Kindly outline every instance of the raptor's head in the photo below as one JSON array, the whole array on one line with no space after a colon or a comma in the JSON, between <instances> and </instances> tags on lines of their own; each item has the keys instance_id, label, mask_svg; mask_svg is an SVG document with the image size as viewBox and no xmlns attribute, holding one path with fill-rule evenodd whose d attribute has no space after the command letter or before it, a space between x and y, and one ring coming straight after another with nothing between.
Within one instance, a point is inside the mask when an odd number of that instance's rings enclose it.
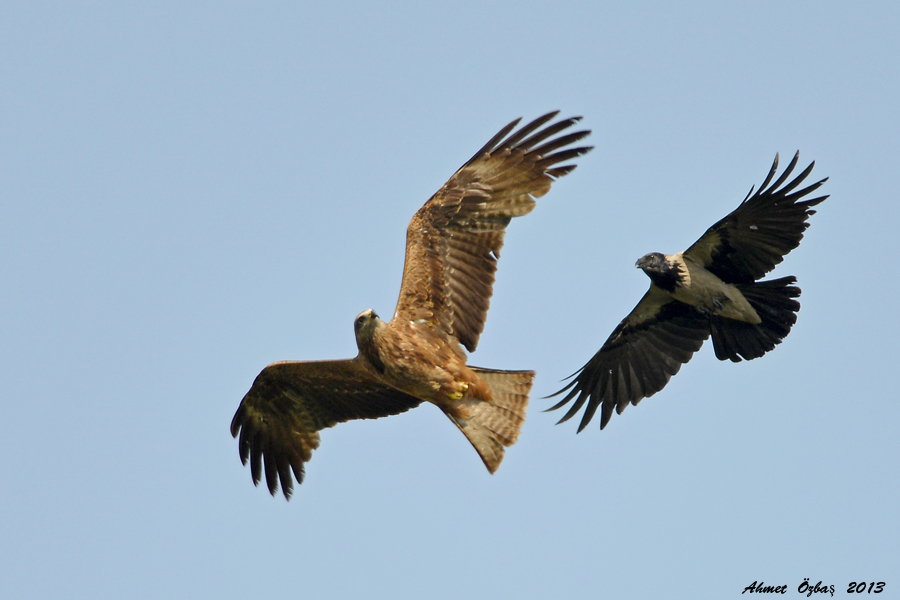
<instances>
[{"instance_id":1,"label":"raptor's head","mask_svg":"<svg viewBox=\"0 0 900 600\"><path fill-rule=\"evenodd\" d=\"M358 343L371 340L373 334L378 324L383 323L373 309L367 309L360 313L356 318L354 322L354 330Z\"/></svg>"},{"instance_id":2,"label":"raptor's head","mask_svg":"<svg viewBox=\"0 0 900 600\"><path fill-rule=\"evenodd\" d=\"M361 356L365 358L377 370L383 373L385 367L376 343L375 334L379 328L386 325L371 308L359 313L354 322L354 327L357 344Z\"/></svg>"}]
</instances>

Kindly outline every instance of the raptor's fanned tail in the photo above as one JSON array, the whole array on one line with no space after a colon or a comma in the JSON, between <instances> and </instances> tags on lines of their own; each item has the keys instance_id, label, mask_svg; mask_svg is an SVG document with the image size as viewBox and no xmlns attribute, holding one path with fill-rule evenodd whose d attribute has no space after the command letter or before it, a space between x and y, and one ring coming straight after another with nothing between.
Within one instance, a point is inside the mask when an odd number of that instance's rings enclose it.
<instances>
[{"instance_id":1,"label":"raptor's fanned tail","mask_svg":"<svg viewBox=\"0 0 900 600\"><path fill-rule=\"evenodd\" d=\"M493 473L497 470L504 457L504 448L513 445L516 441L525 418L525 413L534 375L534 371L505 371L471 367L486 383L491 392L492 398L490 402L471 397L463 397L471 416L463 418L446 413L465 435L479 454L488 470Z\"/></svg>"}]
</instances>

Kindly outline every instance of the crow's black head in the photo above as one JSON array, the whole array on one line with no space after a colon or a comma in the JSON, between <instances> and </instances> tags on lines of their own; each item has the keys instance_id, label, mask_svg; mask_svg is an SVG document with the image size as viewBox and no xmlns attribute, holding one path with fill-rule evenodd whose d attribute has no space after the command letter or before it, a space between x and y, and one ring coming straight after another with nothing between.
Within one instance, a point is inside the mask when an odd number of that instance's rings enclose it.
<instances>
[{"instance_id":1,"label":"crow's black head","mask_svg":"<svg viewBox=\"0 0 900 600\"><path fill-rule=\"evenodd\" d=\"M672 263L664 254L658 252L654 252L641 257L635 264L636 267L642 269L655 285L663 289L672 292L680 281L681 277L677 265Z\"/></svg>"}]
</instances>

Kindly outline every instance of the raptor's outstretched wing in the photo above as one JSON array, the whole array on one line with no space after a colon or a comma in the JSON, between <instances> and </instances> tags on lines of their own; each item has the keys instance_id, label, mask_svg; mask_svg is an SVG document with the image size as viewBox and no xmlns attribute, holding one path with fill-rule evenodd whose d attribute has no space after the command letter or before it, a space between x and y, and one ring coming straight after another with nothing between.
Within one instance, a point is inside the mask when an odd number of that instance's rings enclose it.
<instances>
[{"instance_id":1,"label":"raptor's outstretched wing","mask_svg":"<svg viewBox=\"0 0 900 600\"><path fill-rule=\"evenodd\" d=\"M559 135L579 121L579 116L547 125L558 113L552 111L513 132L519 120L512 121L482 147L413 217L408 227L404 273L395 317L407 320L424 320L443 333L455 338L470 351L475 350L486 319L499 254L503 244L505 230L511 219L529 213L535 206L534 199L548 192L554 180L572 171L576 165L568 164L557 166L589 151L591 147L573 145L591 132L585 130Z\"/></svg>"},{"instance_id":2,"label":"raptor's outstretched wing","mask_svg":"<svg viewBox=\"0 0 900 600\"><path fill-rule=\"evenodd\" d=\"M402 413L420 404L423 400L399 391L383 383L358 359L326 361L279 362L269 365L260 373L243 399L231 423L231 434L239 439L239 451L243 465L249 460L254 484L261 481L264 461L266 482L270 493L276 494L279 476L284 497L290 498L293 488L292 472L300 484L304 476L304 463L310 460L312 452L319 444L319 431L341 422L357 419L372 419Z\"/></svg>"}]
</instances>

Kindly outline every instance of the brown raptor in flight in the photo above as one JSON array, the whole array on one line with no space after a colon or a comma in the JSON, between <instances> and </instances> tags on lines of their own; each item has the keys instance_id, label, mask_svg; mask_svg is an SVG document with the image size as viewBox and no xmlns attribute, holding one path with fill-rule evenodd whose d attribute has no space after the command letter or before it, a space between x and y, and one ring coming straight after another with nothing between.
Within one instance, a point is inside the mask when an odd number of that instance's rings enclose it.
<instances>
[{"instance_id":1,"label":"brown raptor in flight","mask_svg":"<svg viewBox=\"0 0 900 600\"><path fill-rule=\"evenodd\" d=\"M354 325L359 354L353 359L320 361L278 362L264 368L240 404L231 424L231 434L239 439L239 454L244 465L249 460L254 484L260 481L264 470L268 489L274 496L279 480L286 499L293 491L292 473L300 484L304 476L304 464L319 445L319 430L353 419L371 419L402 413L426 401L436 404L467 437L492 474L500 465L506 447L516 442L522 424L534 373L530 371L499 371L467 365L464 349L474 352L485 323L498 260L506 228L512 218L525 215L535 207L535 199L547 193L553 181L574 170L575 164L563 164L591 150L589 146L574 146L591 132L585 130L565 132L581 118L570 118L551 123L557 113L553 111L516 130L518 119L501 129L416 212L408 226L405 263L398 303L392 319L385 323L370 309L357 315Z\"/></svg>"}]
</instances>

